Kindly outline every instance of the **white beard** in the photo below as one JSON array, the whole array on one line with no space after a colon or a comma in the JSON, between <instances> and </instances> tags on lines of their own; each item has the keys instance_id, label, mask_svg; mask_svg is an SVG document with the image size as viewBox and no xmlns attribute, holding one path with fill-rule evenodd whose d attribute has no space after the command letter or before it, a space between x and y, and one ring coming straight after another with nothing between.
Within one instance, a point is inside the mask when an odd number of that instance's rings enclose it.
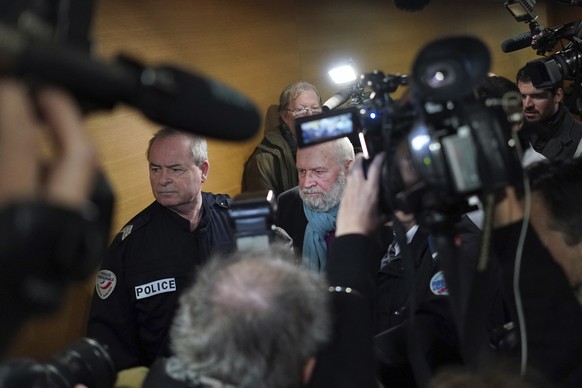
<instances>
[{"instance_id":1,"label":"white beard","mask_svg":"<svg viewBox=\"0 0 582 388\"><path fill-rule=\"evenodd\" d=\"M329 192L319 190L301 189L299 191L300 196L304 203L312 210L318 212L326 212L332 208L339 204L346 182L346 177L344 171L340 171L336 180ZM318 193L322 196L314 197L307 195L309 193Z\"/></svg>"}]
</instances>

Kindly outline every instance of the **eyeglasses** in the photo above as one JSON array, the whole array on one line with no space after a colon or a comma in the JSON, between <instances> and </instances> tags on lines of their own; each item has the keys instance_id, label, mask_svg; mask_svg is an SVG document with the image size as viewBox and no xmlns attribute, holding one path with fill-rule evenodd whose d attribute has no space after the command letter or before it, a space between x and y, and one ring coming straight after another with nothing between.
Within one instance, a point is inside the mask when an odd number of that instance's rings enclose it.
<instances>
[{"instance_id":1,"label":"eyeglasses","mask_svg":"<svg viewBox=\"0 0 582 388\"><path fill-rule=\"evenodd\" d=\"M293 113L295 118L296 117L303 117L307 115L308 113L311 114L318 114L322 112L322 108L320 107L299 107L294 110L288 109L286 109L286 110Z\"/></svg>"}]
</instances>

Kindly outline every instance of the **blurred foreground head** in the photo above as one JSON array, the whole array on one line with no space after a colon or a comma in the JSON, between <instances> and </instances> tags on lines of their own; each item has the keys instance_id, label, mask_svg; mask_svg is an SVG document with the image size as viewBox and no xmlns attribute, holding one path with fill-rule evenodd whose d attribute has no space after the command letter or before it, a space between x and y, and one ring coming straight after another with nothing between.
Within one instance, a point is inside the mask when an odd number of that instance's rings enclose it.
<instances>
[{"instance_id":1,"label":"blurred foreground head","mask_svg":"<svg viewBox=\"0 0 582 388\"><path fill-rule=\"evenodd\" d=\"M173 351L181 366L180 376L172 376L184 380L184 374L191 376L207 376L241 388L246 387L260 388L299 387L308 379L313 366L315 353L328 339L330 331L327 283L320 275L297 267L290 251L272 247L268 250L260 252L245 251L236 253L227 259L215 258L200 272L193 287L182 296L181 303L171 334Z\"/></svg>"}]
</instances>

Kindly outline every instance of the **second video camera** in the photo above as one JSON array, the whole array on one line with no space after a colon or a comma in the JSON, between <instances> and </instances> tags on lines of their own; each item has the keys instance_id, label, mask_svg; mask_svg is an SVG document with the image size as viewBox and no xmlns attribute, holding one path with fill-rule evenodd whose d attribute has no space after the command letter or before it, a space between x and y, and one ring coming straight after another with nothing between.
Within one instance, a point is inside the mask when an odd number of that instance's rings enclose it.
<instances>
[{"instance_id":1,"label":"second video camera","mask_svg":"<svg viewBox=\"0 0 582 388\"><path fill-rule=\"evenodd\" d=\"M297 119L295 124L299 146L305 147L347 135L359 139L362 149L371 158L380 151L388 153L382 168L381 185L381 206L386 211L399 209L412 213L426 220L436 214L451 216L459 215L469 210L468 199L472 195L495 191L512 183L520 176L521 169L507 115L500 106L487 106L475 96L474 88L489 75L490 53L484 43L474 37L452 37L432 42L422 49L415 60L409 88L401 99L392 101L382 83L372 83L374 91L365 103L311 117ZM385 76L384 80L394 85L394 76Z\"/></svg>"}]
</instances>

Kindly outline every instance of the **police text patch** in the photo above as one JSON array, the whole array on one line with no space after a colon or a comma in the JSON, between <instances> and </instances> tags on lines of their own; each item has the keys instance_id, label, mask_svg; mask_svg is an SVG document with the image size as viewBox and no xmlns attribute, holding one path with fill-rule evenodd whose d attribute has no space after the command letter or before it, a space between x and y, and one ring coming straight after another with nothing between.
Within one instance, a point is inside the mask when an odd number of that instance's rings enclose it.
<instances>
[{"instance_id":1,"label":"police text patch","mask_svg":"<svg viewBox=\"0 0 582 388\"><path fill-rule=\"evenodd\" d=\"M136 299L142 299L150 297L158 294L176 291L176 283L175 278L167 278L158 280L145 284L136 286L135 291Z\"/></svg>"}]
</instances>

